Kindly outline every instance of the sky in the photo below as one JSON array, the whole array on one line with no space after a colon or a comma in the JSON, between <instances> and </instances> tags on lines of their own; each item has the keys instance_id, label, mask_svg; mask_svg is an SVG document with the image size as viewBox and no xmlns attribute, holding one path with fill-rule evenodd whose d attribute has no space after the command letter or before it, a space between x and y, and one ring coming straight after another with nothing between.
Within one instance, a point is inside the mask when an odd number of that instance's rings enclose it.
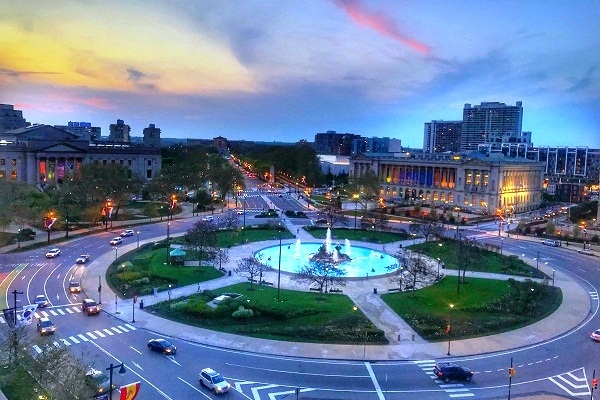
<instances>
[{"instance_id":1,"label":"sky","mask_svg":"<svg viewBox=\"0 0 600 400\"><path fill-rule=\"evenodd\" d=\"M531 131L534 145L600 147L600 9L597 0L237 0L145 0L141 1L89 0L0 1L0 103L15 105L29 122L66 125L68 121L85 121L101 127L103 135L108 135L108 126L120 118L130 125L132 136L142 136L142 129L152 123L161 129L161 137L209 139L220 135L232 140L295 142L304 139L313 142L315 133L330 131L400 139L405 147L423 147L423 124L432 120L460 120L465 102L474 105L491 100L508 104L523 103L523 131Z\"/></svg>"}]
</instances>

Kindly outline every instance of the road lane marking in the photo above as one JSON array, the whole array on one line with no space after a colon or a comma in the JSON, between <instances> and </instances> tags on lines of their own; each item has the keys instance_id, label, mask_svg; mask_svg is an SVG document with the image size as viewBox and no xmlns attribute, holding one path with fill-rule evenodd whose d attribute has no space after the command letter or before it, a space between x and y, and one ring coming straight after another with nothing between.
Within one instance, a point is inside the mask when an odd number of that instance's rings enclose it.
<instances>
[{"instance_id":1,"label":"road lane marking","mask_svg":"<svg viewBox=\"0 0 600 400\"><path fill-rule=\"evenodd\" d=\"M115 334L108 329L104 328L103 331L107 333L108 335L112 336Z\"/></svg>"},{"instance_id":2,"label":"road lane marking","mask_svg":"<svg viewBox=\"0 0 600 400\"><path fill-rule=\"evenodd\" d=\"M366 362L365 361L365 366L367 369L373 383L379 399L381 400L385 400L385 398L378 382L373 371L370 363Z\"/></svg>"},{"instance_id":3,"label":"road lane marking","mask_svg":"<svg viewBox=\"0 0 600 400\"><path fill-rule=\"evenodd\" d=\"M94 339L98 339L97 338L94 334L90 332L86 332L86 336L87 334L90 338L96 340Z\"/></svg>"},{"instance_id":4,"label":"road lane marking","mask_svg":"<svg viewBox=\"0 0 600 400\"><path fill-rule=\"evenodd\" d=\"M136 362L132 361L132 365L133 364L139 369L142 371L144 371L142 367L138 364Z\"/></svg>"},{"instance_id":5,"label":"road lane marking","mask_svg":"<svg viewBox=\"0 0 600 400\"><path fill-rule=\"evenodd\" d=\"M81 334L76 335L84 341L84 342L88 342L90 340L82 334Z\"/></svg>"},{"instance_id":6,"label":"road lane marking","mask_svg":"<svg viewBox=\"0 0 600 400\"><path fill-rule=\"evenodd\" d=\"M102 338L106 337L107 336L98 330L96 330L93 332L97 335Z\"/></svg>"},{"instance_id":7,"label":"road lane marking","mask_svg":"<svg viewBox=\"0 0 600 400\"><path fill-rule=\"evenodd\" d=\"M78 344L81 342L73 336L70 336L69 339L76 344Z\"/></svg>"},{"instance_id":8,"label":"road lane marking","mask_svg":"<svg viewBox=\"0 0 600 400\"><path fill-rule=\"evenodd\" d=\"M136 352L141 355L142 353L142 352L138 350L131 346L129 347Z\"/></svg>"}]
</instances>

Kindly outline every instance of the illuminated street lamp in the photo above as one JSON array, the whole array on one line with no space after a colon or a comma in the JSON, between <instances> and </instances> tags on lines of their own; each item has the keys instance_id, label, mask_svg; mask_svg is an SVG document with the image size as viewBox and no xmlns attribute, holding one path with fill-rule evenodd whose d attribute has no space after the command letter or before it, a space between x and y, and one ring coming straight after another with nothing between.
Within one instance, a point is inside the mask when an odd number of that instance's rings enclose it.
<instances>
[{"instance_id":1,"label":"illuminated street lamp","mask_svg":"<svg viewBox=\"0 0 600 400\"><path fill-rule=\"evenodd\" d=\"M137 248L139 249L140 240L139 238L140 232L141 231L137 230Z\"/></svg>"},{"instance_id":2,"label":"illuminated street lamp","mask_svg":"<svg viewBox=\"0 0 600 400\"><path fill-rule=\"evenodd\" d=\"M452 322L452 311L454 307L454 304L450 304L449 323L446 329L446 333L448 336L448 348L447 355L449 356L451 355L450 351L451 341L450 335L452 327L451 328Z\"/></svg>"},{"instance_id":3,"label":"illuminated street lamp","mask_svg":"<svg viewBox=\"0 0 600 400\"><path fill-rule=\"evenodd\" d=\"M280 299L280 285L281 269L281 265L282 245L282 233L281 226L279 223L279 229L278 227L279 235L279 250L278 271L277 292L277 300L279 303Z\"/></svg>"},{"instance_id":4,"label":"illuminated street lamp","mask_svg":"<svg viewBox=\"0 0 600 400\"><path fill-rule=\"evenodd\" d=\"M356 231L357 227L357 206L359 195L357 194L353 194L353 198L355 203L354 222L354 228Z\"/></svg>"},{"instance_id":5,"label":"illuminated street lamp","mask_svg":"<svg viewBox=\"0 0 600 400\"><path fill-rule=\"evenodd\" d=\"M503 252L503 243L504 239L505 238L501 237L501 246L500 253L502 256Z\"/></svg>"},{"instance_id":6,"label":"illuminated street lamp","mask_svg":"<svg viewBox=\"0 0 600 400\"><path fill-rule=\"evenodd\" d=\"M108 398L112 400L112 394L114 390L113 385L113 370L117 368L119 368L118 374L125 374L126 370L123 363L122 363L118 365L113 365L111 362L110 366L105 370L109 371L109 381Z\"/></svg>"}]
</instances>

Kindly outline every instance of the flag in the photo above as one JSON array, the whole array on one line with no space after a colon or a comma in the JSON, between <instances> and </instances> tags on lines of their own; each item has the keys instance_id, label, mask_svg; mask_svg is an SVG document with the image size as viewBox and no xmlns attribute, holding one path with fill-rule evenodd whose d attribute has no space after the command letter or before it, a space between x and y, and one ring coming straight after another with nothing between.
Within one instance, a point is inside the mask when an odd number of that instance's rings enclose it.
<instances>
[{"instance_id":1,"label":"flag","mask_svg":"<svg viewBox=\"0 0 600 400\"><path fill-rule=\"evenodd\" d=\"M23 306L23 311L21 315L20 314L20 319L21 325L29 325L31 324L33 319L34 313L38 307L37 304L31 304L29 305Z\"/></svg>"},{"instance_id":2,"label":"flag","mask_svg":"<svg viewBox=\"0 0 600 400\"><path fill-rule=\"evenodd\" d=\"M120 387L120 400L134 400L139 392L140 386L141 383L139 381Z\"/></svg>"}]
</instances>

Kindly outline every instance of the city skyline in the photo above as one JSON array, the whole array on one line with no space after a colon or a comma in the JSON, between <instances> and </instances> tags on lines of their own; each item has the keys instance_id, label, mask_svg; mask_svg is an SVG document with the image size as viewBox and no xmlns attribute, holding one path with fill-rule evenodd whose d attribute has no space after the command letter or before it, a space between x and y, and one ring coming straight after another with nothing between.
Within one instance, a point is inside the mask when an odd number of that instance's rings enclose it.
<instances>
[{"instance_id":1,"label":"city skyline","mask_svg":"<svg viewBox=\"0 0 600 400\"><path fill-rule=\"evenodd\" d=\"M571 3L501 1L481 6L481 2L411 2L336 0L291 3L261 2L228 3L151 1L142 3L92 2L78 3L62 1L32 4L8 3L0 5L0 102L15 105L29 122L64 126L68 121L85 121L101 127L105 137L110 124L121 118L131 127L131 136L141 136L143 128L155 123L165 138L210 138L221 135L233 140L285 141L313 140L315 133L333 131L400 139L405 147L422 147L424 122L461 119L464 104L496 101L511 104L523 101L523 131L531 131L534 145L600 147L600 79L597 22L600 12L591 0Z\"/></svg>"}]
</instances>

